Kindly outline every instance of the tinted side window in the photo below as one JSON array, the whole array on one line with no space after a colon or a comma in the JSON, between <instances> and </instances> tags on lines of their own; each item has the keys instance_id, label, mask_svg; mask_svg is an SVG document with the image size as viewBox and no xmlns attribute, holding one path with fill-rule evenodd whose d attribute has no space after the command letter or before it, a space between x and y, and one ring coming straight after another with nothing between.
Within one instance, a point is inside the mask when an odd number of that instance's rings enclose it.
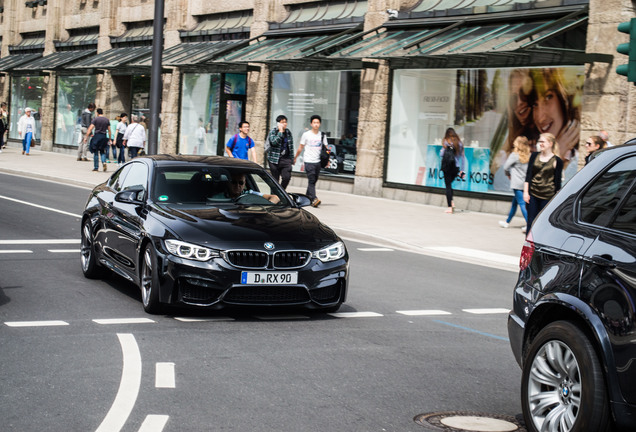
<instances>
[{"instance_id":1,"label":"tinted side window","mask_svg":"<svg viewBox=\"0 0 636 432\"><path fill-rule=\"evenodd\" d=\"M632 234L636 234L636 193L632 190L630 196L626 199L625 204L621 207L615 220L611 228Z\"/></svg>"},{"instance_id":2,"label":"tinted side window","mask_svg":"<svg viewBox=\"0 0 636 432\"><path fill-rule=\"evenodd\" d=\"M142 163L134 163L130 165L130 170L124 179L121 189L124 190L131 188L135 186L141 186L145 189L147 189L148 177L148 171L146 165Z\"/></svg>"},{"instance_id":3,"label":"tinted side window","mask_svg":"<svg viewBox=\"0 0 636 432\"><path fill-rule=\"evenodd\" d=\"M130 165L126 165L121 169L114 174L109 181L108 186L115 190L116 193L122 190L122 183L126 176L126 175L130 169Z\"/></svg>"},{"instance_id":4,"label":"tinted side window","mask_svg":"<svg viewBox=\"0 0 636 432\"><path fill-rule=\"evenodd\" d=\"M609 226L610 219L620 201L629 189L636 176L636 157L631 157L621 161L613 166L594 182L590 188L584 194L580 203L580 221L601 226Z\"/></svg>"}]
</instances>

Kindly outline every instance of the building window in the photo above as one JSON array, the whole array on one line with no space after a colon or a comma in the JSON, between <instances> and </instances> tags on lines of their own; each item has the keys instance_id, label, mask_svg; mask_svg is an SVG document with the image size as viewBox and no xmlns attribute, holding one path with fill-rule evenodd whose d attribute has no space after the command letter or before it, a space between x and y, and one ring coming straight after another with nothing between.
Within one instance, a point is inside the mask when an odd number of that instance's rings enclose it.
<instances>
[{"instance_id":1,"label":"building window","mask_svg":"<svg viewBox=\"0 0 636 432\"><path fill-rule=\"evenodd\" d=\"M81 113L87 108L88 104L95 101L96 85L96 76L59 76L57 86L57 111L55 119L55 132L54 145L77 147L82 138L80 119Z\"/></svg>"},{"instance_id":2,"label":"building window","mask_svg":"<svg viewBox=\"0 0 636 432\"><path fill-rule=\"evenodd\" d=\"M356 149L360 88L360 72L344 71L298 71L296 72L274 72L272 89L270 127L274 128L276 116L283 114L288 118L288 127L293 134L297 150L301 134L310 128L310 117L315 114L321 115L322 119L320 130L326 133L332 152L335 156L326 170L334 174L353 176L356 162ZM294 171L304 171L302 154L294 166Z\"/></svg>"},{"instance_id":3,"label":"building window","mask_svg":"<svg viewBox=\"0 0 636 432\"><path fill-rule=\"evenodd\" d=\"M11 122L9 134L9 138L16 139L21 139L19 135L17 125L20 118L24 113L26 107L32 108L32 115L35 119L36 127L34 134L34 139L41 140L41 135L42 123L41 118L42 114L41 110L44 82L44 78L40 76L13 76L11 82L11 96L10 119Z\"/></svg>"},{"instance_id":4,"label":"building window","mask_svg":"<svg viewBox=\"0 0 636 432\"><path fill-rule=\"evenodd\" d=\"M556 136L560 146L559 156L565 161L565 180L569 179L577 170L581 104L584 76L584 67L570 67L523 69L435 70L394 70L386 179L390 183L444 188L443 175L440 171L440 149L446 129L452 126L458 134L464 146L463 160L466 177L453 183L453 187L458 190L492 193L510 193L510 183L502 167L512 150L512 143L517 136L524 135L531 141L532 151L536 151L536 143L540 132L549 132Z\"/></svg>"}]
</instances>

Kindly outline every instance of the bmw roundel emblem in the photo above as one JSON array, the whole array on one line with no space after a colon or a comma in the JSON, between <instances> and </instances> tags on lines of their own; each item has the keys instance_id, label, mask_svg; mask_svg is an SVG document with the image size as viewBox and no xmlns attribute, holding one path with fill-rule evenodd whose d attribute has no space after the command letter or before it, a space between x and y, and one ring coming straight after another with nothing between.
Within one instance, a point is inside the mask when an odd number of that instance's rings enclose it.
<instances>
[{"instance_id":1,"label":"bmw roundel emblem","mask_svg":"<svg viewBox=\"0 0 636 432\"><path fill-rule=\"evenodd\" d=\"M265 250L272 250L276 247L275 246L272 242L268 242L264 243Z\"/></svg>"}]
</instances>

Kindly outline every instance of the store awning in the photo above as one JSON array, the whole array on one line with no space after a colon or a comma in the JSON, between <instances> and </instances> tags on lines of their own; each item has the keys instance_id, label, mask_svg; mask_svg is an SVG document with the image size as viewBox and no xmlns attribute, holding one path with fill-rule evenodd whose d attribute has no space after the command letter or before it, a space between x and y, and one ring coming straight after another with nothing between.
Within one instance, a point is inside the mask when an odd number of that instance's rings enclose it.
<instances>
[{"instance_id":1,"label":"store awning","mask_svg":"<svg viewBox=\"0 0 636 432\"><path fill-rule=\"evenodd\" d=\"M361 61L351 62L348 58L341 61L337 59L328 59L327 54L347 46L364 37L357 27L334 35L322 35L280 38L259 38L253 43L240 49L214 59L212 63L267 63L272 70L291 69L307 69L320 70L350 68L361 68Z\"/></svg>"},{"instance_id":2,"label":"store awning","mask_svg":"<svg viewBox=\"0 0 636 432\"><path fill-rule=\"evenodd\" d=\"M342 1L320 2L305 3L290 6L290 13L281 23L269 23L269 31L265 32L265 36L285 35L315 32L317 28L324 32L335 32L342 31L355 26L364 21L364 17L368 7L367 0L340 0Z\"/></svg>"},{"instance_id":3,"label":"store awning","mask_svg":"<svg viewBox=\"0 0 636 432\"><path fill-rule=\"evenodd\" d=\"M144 41L152 41L154 30L152 21L144 21L146 22L127 23L127 30L122 35L115 37L110 37L111 44L116 44L137 42Z\"/></svg>"},{"instance_id":4,"label":"store awning","mask_svg":"<svg viewBox=\"0 0 636 432\"><path fill-rule=\"evenodd\" d=\"M19 54L15 55L11 55L0 58L0 72L6 72L10 71L16 67L36 59L42 57L42 54Z\"/></svg>"},{"instance_id":5,"label":"store awning","mask_svg":"<svg viewBox=\"0 0 636 432\"><path fill-rule=\"evenodd\" d=\"M612 56L585 53L585 25L588 19L587 7L559 17L531 21L493 21L491 16L486 22L456 17L455 22L441 26L433 19L427 21L428 25L406 26L385 25L372 35L330 55L329 59L367 58L388 60L393 68L452 68L524 66L546 65L583 64L590 61L611 61Z\"/></svg>"},{"instance_id":6,"label":"store awning","mask_svg":"<svg viewBox=\"0 0 636 432\"><path fill-rule=\"evenodd\" d=\"M121 69L129 63L142 57L151 55L152 46L143 46L141 47L136 47L114 48L95 55L81 60L66 67L65 69L75 70L82 69Z\"/></svg>"},{"instance_id":7,"label":"store awning","mask_svg":"<svg viewBox=\"0 0 636 432\"><path fill-rule=\"evenodd\" d=\"M182 43L165 50L162 55L162 66L170 66L185 67L203 64L206 61L229 52L237 50L249 42L246 40L228 40L226 41L196 42L194 43ZM152 57L144 57L130 63L130 66L139 67L151 67Z\"/></svg>"},{"instance_id":8,"label":"store awning","mask_svg":"<svg viewBox=\"0 0 636 432\"><path fill-rule=\"evenodd\" d=\"M192 30L183 30L179 32L181 38L189 38L201 36L217 35L235 33L249 33L251 25L253 21L253 12L250 10L220 14L216 14L209 16L202 17L197 24Z\"/></svg>"},{"instance_id":9,"label":"store awning","mask_svg":"<svg viewBox=\"0 0 636 432\"><path fill-rule=\"evenodd\" d=\"M60 68L65 65L86 57L95 54L96 50L82 50L78 51L64 51L56 52L46 56L40 57L29 62L19 65L12 70L21 72L30 71L39 72L45 70L55 70Z\"/></svg>"}]
</instances>

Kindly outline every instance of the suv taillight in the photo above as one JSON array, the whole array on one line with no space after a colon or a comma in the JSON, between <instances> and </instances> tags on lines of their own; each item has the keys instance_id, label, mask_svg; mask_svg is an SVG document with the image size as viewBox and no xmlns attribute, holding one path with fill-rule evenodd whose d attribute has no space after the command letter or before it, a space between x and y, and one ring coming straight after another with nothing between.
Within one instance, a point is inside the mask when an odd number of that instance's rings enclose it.
<instances>
[{"instance_id":1,"label":"suv taillight","mask_svg":"<svg viewBox=\"0 0 636 432\"><path fill-rule=\"evenodd\" d=\"M527 236L522 248L520 258L519 266L521 271L525 270L529 266L535 249L533 239L531 231Z\"/></svg>"}]
</instances>

